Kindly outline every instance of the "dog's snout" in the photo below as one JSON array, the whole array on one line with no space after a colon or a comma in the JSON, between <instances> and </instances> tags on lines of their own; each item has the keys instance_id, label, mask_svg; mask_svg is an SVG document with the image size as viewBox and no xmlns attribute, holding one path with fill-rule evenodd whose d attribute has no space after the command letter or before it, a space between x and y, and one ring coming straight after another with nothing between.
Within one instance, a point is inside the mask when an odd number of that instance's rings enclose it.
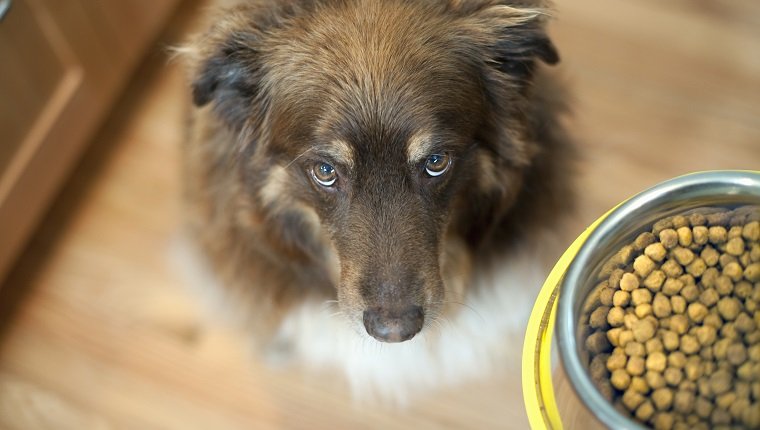
<instances>
[{"instance_id":1,"label":"dog's snout","mask_svg":"<svg viewBox=\"0 0 760 430\"><path fill-rule=\"evenodd\" d=\"M364 311L363 317L364 325L368 334L380 341L394 343L409 340L421 331L424 321L424 313L422 307L418 306L412 306L402 309L371 308Z\"/></svg>"}]
</instances>

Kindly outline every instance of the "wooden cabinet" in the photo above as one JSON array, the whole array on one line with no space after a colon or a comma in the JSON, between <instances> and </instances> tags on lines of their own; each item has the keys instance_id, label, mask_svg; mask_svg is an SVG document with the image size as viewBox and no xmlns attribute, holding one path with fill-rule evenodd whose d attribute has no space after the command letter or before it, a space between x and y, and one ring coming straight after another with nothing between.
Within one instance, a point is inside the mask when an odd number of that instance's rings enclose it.
<instances>
[{"instance_id":1,"label":"wooden cabinet","mask_svg":"<svg viewBox=\"0 0 760 430\"><path fill-rule=\"evenodd\" d=\"M0 22L0 281L36 225L67 174L82 152L88 140L108 111L144 53L168 19L179 0L13 0Z\"/></svg>"}]
</instances>

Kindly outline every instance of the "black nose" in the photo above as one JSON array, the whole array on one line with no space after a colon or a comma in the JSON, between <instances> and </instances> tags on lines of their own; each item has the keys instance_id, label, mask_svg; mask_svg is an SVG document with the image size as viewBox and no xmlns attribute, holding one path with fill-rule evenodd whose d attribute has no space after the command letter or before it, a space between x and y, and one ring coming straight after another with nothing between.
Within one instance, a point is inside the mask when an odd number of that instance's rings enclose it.
<instances>
[{"instance_id":1,"label":"black nose","mask_svg":"<svg viewBox=\"0 0 760 430\"><path fill-rule=\"evenodd\" d=\"M363 320L367 333L376 339L383 342L402 342L410 339L416 335L422 328L424 320L424 314L421 306L412 306L401 309L389 309L378 307L368 309L364 311Z\"/></svg>"}]
</instances>

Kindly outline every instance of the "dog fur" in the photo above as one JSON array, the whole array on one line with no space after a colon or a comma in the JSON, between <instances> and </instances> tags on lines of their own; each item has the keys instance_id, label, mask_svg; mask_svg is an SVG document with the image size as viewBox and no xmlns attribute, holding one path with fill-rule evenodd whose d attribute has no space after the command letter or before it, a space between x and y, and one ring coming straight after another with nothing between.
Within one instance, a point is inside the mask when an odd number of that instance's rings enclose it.
<instances>
[{"instance_id":1,"label":"dog fur","mask_svg":"<svg viewBox=\"0 0 760 430\"><path fill-rule=\"evenodd\" d=\"M195 106L183 155L188 234L197 249L196 267L204 267L216 288L240 314L260 347L299 356L317 364L342 366L355 389L403 400L410 390L469 378L519 349L523 326L555 241L550 232L572 202L573 149L559 119L565 110L563 89L541 63L554 64L560 59L546 33L547 5L535 2L500 0L266 0L245 2L216 14L208 31L193 39L182 51L188 65ZM409 305L419 306L424 317L421 334L399 344L381 344L367 334L367 309L394 309ZM431 154L445 154L450 166L440 177L424 173ZM325 162L335 167L335 184L326 187L316 182L315 170Z\"/></svg>"}]
</instances>

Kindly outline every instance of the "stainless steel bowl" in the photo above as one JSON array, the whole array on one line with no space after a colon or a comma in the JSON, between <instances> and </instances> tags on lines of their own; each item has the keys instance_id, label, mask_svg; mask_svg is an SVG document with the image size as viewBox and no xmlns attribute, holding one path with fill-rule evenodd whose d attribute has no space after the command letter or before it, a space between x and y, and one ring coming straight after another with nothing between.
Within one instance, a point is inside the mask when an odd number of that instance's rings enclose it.
<instances>
[{"instance_id":1,"label":"stainless steel bowl","mask_svg":"<svg viewBox=\"0 0 760 430\"><path fill-rule=\"evenodd\" d=\"M586 355L579 337L582 328L579 323L585 300L598 283L597 276L602 265L623 246L632 242L638 234L649 229L657 220L702 207L723 207L732 208L745 205L760 205L760 173L741 171L714 171L692 174L663 182L631 198L616 209L593 231L572 262L561 284L558 306L557 327L558 343L562 364L578 396L586 406L602 423L613 429L645 429L642 425L621 414L602 396L593 383L583 359Z\"/></svg>"}]
</instances>

